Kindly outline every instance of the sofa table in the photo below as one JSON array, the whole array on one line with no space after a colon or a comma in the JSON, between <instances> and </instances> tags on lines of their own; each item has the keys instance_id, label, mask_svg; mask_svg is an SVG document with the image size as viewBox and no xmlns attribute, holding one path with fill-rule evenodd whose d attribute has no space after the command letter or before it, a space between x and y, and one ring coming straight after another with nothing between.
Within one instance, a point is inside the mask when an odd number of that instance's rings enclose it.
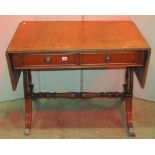
<instances>
[{"instance_id":1,"label":"sofa table","mask_svg":"<svg viewBox=\"0 0 155 155\"><path fill-rule=\"evenodd\" d=\"M28 135L30 131L32 116L32 99L43 98L79 98L86 99L95 97L108 98L121 98L125 106L126 118L129 136L135 136L133 127L132 112L133 84L133 73L135 72L137 78L141 87L144 88L149 62L151 50L150 47L136 26L132 21L22 21L19 25L7 49L6 54L7 61L13 90L15 91L17 86L21 71L23 71L24 94L25 100L25 134ZM125 81L123 85L123 92L103 92L99 93L95 92L65 92L55 93L43 92L35 93L33 90L31 71L43 71L66 70L87 70L89 69L96 69L94 70L103 69L124 69L126 72L125 77Z\"/></svg>"}]
</instances>

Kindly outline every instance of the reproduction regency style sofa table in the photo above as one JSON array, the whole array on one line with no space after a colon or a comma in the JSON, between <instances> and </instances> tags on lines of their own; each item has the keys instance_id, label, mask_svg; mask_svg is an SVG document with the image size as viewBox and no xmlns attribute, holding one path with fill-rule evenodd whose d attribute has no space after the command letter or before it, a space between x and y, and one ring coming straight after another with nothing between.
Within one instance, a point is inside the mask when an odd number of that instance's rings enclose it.
<instances>
[{"instance_id":1,"label":"reproduction regency style sofa table","mask_svg":"<svg viewBox=\"0 0 155 155\"><path fill-rule=\"evenodd\" d=\"M25 21L20 23L14 36L7 49L6 54L13 90L15 91L17 86L21 71L23 71L24 90L25 98L25 109L26 113L25 118L25 134L28 135L30 131L32 116L32 99L39 98L81 98L85 99L94 97L121 98L124 103L129 136L135 136L133 127L132 112L133 84L133 72L135 72L140 85L143 88L145 84L146 77L150 56L151 50L148 44L139 31L135 24L131 21L58 21L54 22L48 21ZM83 70L86 69L126 69L125 82L123 86L124 90L123 92L103 92L99 93L91 92L73 92L51 93L43 92L35 93L33 90L33 85L31 82L31 71L64 70Z\"/></svg>"}]
</instances>

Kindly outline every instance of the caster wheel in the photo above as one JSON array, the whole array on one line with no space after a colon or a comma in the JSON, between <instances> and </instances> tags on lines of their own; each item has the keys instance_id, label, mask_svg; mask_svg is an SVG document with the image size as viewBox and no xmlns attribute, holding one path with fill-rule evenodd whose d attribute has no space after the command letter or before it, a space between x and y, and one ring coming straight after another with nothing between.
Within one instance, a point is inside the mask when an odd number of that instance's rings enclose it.
<instances>
[{"instance_id":1,"label":"caster wheel","mask_svg":"<svg viewBox=\"0 0 155 155\"><path fill-rule=\"evenodd\" d=\"M135 137L136 135L135 136L134 128L129 128L128 130L130 138L131 137Z\"/></svg>"},{"instance_id":2,"label":"caster wheel","mask_svg":"<svg viewBox=\"0 0 155 155\"><path fill-rule=\"evenodd\" d=\"M24 135L27 136L30 134L30 129L28 128L27 127L24 131Z\"/></svg>"}]
</instances>

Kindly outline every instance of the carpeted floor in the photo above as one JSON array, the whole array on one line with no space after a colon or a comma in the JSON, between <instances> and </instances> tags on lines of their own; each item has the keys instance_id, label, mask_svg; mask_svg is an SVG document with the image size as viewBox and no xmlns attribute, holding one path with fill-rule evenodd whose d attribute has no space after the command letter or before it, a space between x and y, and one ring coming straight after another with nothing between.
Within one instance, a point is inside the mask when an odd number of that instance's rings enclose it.
<instances>
[{"instance_id":1,"label":"carpeted floor","mask_svg":"<svg viewBox=\"0 0 155 155\"><path fill-rule=\"evenodd\" d=\"M24 130L24 99L23 99L0 103L0 138L25 138L23 139L32 138L130 138L128 136L126 124L124 116L125 116L123 104L117 99L87 99L83 100L79 99L42 99L39 104L33 103L33 119L32 123L31 132L29 136L24 136L23 132ZM155 138L155 103L149 101L137 99L134 98L133 103L133 110L134 126L136 134L136 138Z\"/></svg>"}]
</instances>

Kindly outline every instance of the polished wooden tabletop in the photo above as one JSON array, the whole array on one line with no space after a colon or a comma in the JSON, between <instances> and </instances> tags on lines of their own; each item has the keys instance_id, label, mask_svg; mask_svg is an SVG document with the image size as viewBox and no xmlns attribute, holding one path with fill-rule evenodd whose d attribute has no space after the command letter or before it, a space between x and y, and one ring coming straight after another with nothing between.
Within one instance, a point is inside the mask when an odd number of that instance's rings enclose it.
<instances>
[{"instance_id":1,"label":"polished wooden tabletop","mask_svg":"<svg viewBox=\"0 0 155 155\"><path fill-rule=\"evenodd\" d=\"M142 35L139 31L136 25L131 21L53 21L23 21L19 26L6 52L12 53L21 52L56 51L61 51L65 50L69 52L69 51L74 50L97 50L104 49L108 50L117 49L142 49L142 50L150 48L148 44Z\"/></svg>"}]
</instances>

